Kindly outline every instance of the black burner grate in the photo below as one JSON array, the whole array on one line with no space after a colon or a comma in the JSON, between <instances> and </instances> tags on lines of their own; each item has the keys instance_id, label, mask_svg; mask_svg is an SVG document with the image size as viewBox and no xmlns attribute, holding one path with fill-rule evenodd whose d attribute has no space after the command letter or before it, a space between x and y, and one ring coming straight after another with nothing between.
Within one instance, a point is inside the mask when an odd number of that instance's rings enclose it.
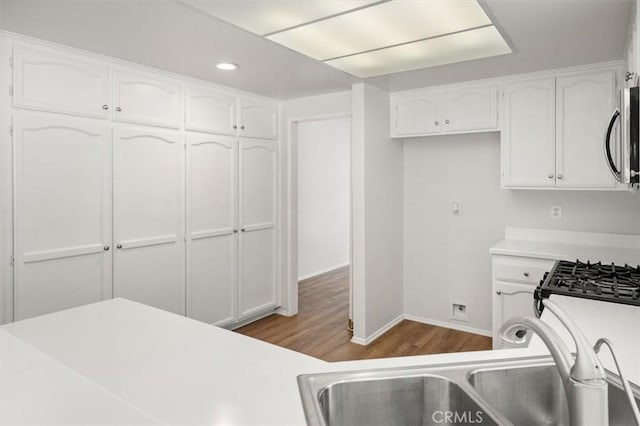
<instances>
[{"instance_id":1,"label":"black burner grate","mask_svg":"<svg viewBox=\"0 0 640 426\"><path fill-rule=\"evenodd\" d=\"M536 300L547 298L552 294L558 294L640 306L640 266L617 266L613 264L578 262L558 261L550 272L546 274L543 280L536 290L535 296Z\"/></svg>"}]
</instances>

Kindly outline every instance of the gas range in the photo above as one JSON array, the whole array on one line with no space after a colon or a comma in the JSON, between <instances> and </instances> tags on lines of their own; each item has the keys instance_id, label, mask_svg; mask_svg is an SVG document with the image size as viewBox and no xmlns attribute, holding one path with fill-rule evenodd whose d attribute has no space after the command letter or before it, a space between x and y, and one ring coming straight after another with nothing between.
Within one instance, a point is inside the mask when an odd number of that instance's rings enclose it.
<instances>
[{"instance_id":1,"label":"gas range","mask_svg":"<svg viewBox=\"0 0 640 426\"><path fill-rule=\"evenodd\" d=\"M534 294L535 302L538 313L542 312L543 307L541 300L549 297L553 294L632 305L640 306L640 266L634 266L583 262L578 260L574 262L566 261L557 261L552 270L546 274Z\"/></svg>"}]
</instances>

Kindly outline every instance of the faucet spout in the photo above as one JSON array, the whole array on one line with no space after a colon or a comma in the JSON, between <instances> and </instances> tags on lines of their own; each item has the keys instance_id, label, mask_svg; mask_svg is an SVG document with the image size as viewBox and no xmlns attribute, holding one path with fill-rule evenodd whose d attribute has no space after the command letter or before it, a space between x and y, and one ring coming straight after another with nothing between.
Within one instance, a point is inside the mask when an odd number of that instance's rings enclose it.
<instances>
[{"instance_id":1,"label":"faucet spout","mask_svg":"<svg viewBox=\"0 0 640 426\"><path fill-rule=\"evenodd\" d=\"M537 318L527 317L515 318L507 321L500 330L500 337L510 343L523 343L531 339L529 330L535 332L542 340L549 350L561 377L565 390L569 407L571 426L599 425L608 426L608 388L606 380L606 373L594 350L572 319L562 311L560 307L546 298L542 303L556 316L569 332L576 345L576 355L575 362L569 349L556 332L547 324Z\"/></svg>"}]
</instances>

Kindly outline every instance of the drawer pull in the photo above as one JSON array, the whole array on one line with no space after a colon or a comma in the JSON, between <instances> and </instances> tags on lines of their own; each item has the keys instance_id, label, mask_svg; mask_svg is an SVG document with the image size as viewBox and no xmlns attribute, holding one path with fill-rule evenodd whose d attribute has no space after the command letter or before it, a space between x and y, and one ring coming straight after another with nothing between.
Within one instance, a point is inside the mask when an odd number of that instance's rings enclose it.
<instances>
[{"instance_id":1,"label":"drawer pull","mask_svg":"<svg viewBox=\"0 0 640 426\"><path fill-rule=\"evenodd\" d=\"M529 275L529 272L524 272L524 276L527 277L529 277L530 273Z\"/></svg>"},{"instance_id":2,"label":"drawer pull","mask_svg":"<svg viewBox=\"0 0 640 426\"><path fill-rule=\"evenodd\" d=\"M497 295L501 295L502 293L502 291L498 290L496 292Z\"/></svg>"}]
</instances>

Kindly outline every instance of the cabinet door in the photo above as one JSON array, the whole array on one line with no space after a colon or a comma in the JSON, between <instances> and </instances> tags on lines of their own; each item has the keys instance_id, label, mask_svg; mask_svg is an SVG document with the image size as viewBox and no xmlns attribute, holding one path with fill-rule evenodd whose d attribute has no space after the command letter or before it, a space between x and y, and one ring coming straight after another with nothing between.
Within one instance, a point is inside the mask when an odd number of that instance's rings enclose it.
<instances>
[{"instance_id":1,"label":"cabinet door","mask_svg":"<svg viewBox=\"0 0 640 426\"><path fill-rule=\"evenodd\" d=\"M533 306L535 285L520 284L508 282L498 281L494 284L493 307L493 348L496 349L516 346L505 342L500 339L498 331L503 324L509 319L514 317L533 316L534 314Z\"/></svg>"},{"instance_id":2,"label":"cabinet door","mask_svg":"<svg viewBox=\"0 0 640 426\"><path fill-rule=\"evenodd\" d=\"M412 136L426 134L440 133L442 129L441 123L442 109L442 93L438 91L411 95L403 95L393 98L392 103L391 114L392 136Z\"/></svg>"},{"instance_id":3,"label":"cabinet door","mask_svg":"<svg viewBox=\"0 0 640 426\"><path fill-rule=\"evenodd\" d=\"M114 98L113 103L115 108L114 119L119 121L178 128L182 119L181 96L181 90L178 82L160 78L150 75L123 70L118 70L113 73Z\"/></svg>"},{"instance_id":4,"label":"cabinet door","mask_svg":"<svg viewBox=\"0 0 640 426\"><path fill-rule=\"evenodd\" d=\"M114 296L126 298L177 313L184 313L184 250L182 186L182 159L183 147L178 132L116 128L114 138L114 240L116 247L114 255Z\"/></svg>"},{"instance_id":5,"label":"cabinet door","mask_svg":"<svg viewBox=\"0 0 640 426\"><path fill-rule=\"evenodd\" d=\"M240 284L239 288L240 300L240 319L244 318L276 306L276 181L276 145L273 141L240 138L240 191L239 195L240 207Z\"/></svg>"},{"instance_id":6,"label":"cabinet door","mask_svg":"<svg viewBox=\"0 0 640 426\"><path fill-rule=\"evenodd\" d=\"M15 321L102 300L112 297L110 234L110 143L107 130L103 124L80 118L72 119L32 114L16 115L14 124L15 186L14 247L15 259Z\"/></svg>"},{"instance_id":7,"label":"cabinet door","mask_svg":"<svg viewBox=\"0 0 640 426\"><path fill-rule=\"evenodd\" d=\"M109 104L108 67L88 60L82 56L60 53L52 50L36 49L19 45L14 48L13 58L14 66L14 88L13 103L14 107L68 113L91 117L107 118Z\"/></svg>"},{"instance_id":8,"label":"cabinet door","mask_svg":"<svg viewBox=\"0 0 640 426\"><path fill-rule=\"evenodd\" d=\"M611 113L614 107L614 75L611 71L559 77L556 82L557 92L556 139L556 183L557 187L576 188L615 188L615 181L608 167L603 150L603 140Z\"/></svg>"},{"instance_id":9,"label":"cabinet door","mask_svg":"<svg viewBox=\"0 0 640 426\"><path fill-rule=\"evenodd\" d=\"M269 139L273 139L277 138L278 111L275 105L243 98L239 99L239 135L246 137L251 137Z\"/></svg>"},{"instance_id":10,"label":"cabinet door","mask_svg":"<svg viewBox=\"0 0 640 426\"><path fill-rule=\"evenodd\" d=\"M494 85L445 90L444 95L443 132L454 132L476 130L497 129L497 87Z\"/></svg>"},{"instance_id":11,"label":"cabinet door","mask_svg":"<svg viewBox=\"0 0 640 426\"><path fill-rule=\"evenodd\" d=\"M553 187L555 183L555 78L550 78L511 83L504 86L504 118L501 138L503 185L507 187Z\"/></svg>"},{"instance_id":12,"label":"cabinet door","mask_svg":"<svg viewBox=\"0 0 640 426\"><path fill-rule=\"evenodd\" d=\"M197 87L188 87L186 95L186 129L232 135L236 133L236 97L209 89Z\"/></svg>"},{"instance_id":13,"label":"cabinet door","mask_svg":"<svg viewBox=\"0 0 640 426\"><path fill-rule=\"evenodd\" d=\"M236 318L237 231L236 216L237 192L235 180L237 159L235 137L209 134L187 134L187 275L187 316L202 321L219 325L228 324Z\"/></svg>"}]
</instances>

